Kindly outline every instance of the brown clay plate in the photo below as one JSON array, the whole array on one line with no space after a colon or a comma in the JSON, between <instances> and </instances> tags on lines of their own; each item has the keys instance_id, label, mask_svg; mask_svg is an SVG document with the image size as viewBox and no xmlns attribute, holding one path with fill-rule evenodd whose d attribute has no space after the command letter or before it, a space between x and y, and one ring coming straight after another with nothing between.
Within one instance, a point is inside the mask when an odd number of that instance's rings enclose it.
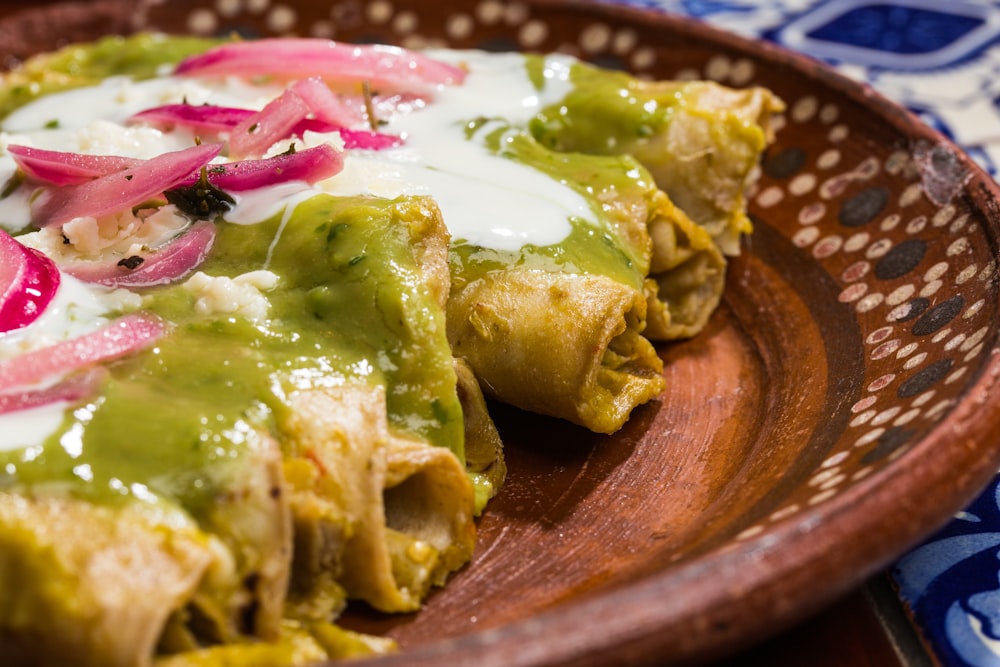
<instances>
[{"instance_id":1,"label":"brown clay plate","mask_svg":"<svg viewBox=\"0 0 1000 667\"><path fill-rule=\"evenodd\" d=\"M157 4L100 0L28 10L0 24L0 42L8 55L20 55L112 31L239 32L249 35L297 33L340 39L498 49L561 50L654 78L703 77L735 86L762 83L788 102L787 120L762 165L762 178L748 200L757 229L729 270L726 298L707 330L692 341L662 347L669 387L661 399L638 410L624 429L610 438L496 405L496 417L509 449L510 481L482 518L475 560L417 614L385 619L354 608L345 620L350 626L395 636L403 653L371 662L375 665L577 666L694 663L730 653L811 613L883 567L969 502L1000 465L997 238L1000 219L994 182L943 138L877 95L806 59L660 13L567 1L334 1L186 0Z\"/></svg>"}]
</instances>

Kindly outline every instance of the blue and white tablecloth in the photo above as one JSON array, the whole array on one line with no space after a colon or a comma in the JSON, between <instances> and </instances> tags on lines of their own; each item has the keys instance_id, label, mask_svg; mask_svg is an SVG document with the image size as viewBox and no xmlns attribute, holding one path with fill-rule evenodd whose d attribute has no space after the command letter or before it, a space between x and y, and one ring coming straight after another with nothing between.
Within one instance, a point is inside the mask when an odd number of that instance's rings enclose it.
<instances>
[{"instance_id":1,"label":"blue and white tablecloth","mask_svg":"<svg viewBox=\"0 0 1000 667\"><path fill-rule=\"evenodd\" d=\"M907 107L961 146L995 178L1000 172L1000 0L727 0L618 0L627 3L696 17L723 29L749 37L762 38L828 62L850 77L870 83L878 91ZM947 667L1000 667L1000 476L970 506L934 536L901 558L888 572L934 658Z\"/></svg>"}]
</instances>

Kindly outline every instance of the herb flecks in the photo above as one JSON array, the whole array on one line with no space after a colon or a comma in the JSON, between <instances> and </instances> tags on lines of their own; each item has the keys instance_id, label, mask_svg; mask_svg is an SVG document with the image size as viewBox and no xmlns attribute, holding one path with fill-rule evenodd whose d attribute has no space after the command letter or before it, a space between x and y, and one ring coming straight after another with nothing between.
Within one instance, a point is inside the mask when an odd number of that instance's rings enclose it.
<instances>
[{"instance_id":1,"label":"herb flecks","mask_svg":"<svg viewBox=\"0 0 1000 667\"><path fill-rule=\"evenodd\" d=\"M183 213L194 219L212 219L230 210L235 203L235 199L230 195L212 184L208 179L208 169L203 167L199 178L193 185L168 190L164 194L168 202L174 205Z\"/></svg>"},{"instance_id":2,"label":"herb flecks","mask_svg":"<svg viewBox=\"0 0 1000 667\"><path fill-rule=\"evenodd\" d=\"M371 89L370 81L364 79L361 84L364 106L369 126L372 131L377 131L380 124L375 112L374 99L374 95Z\"/></svg>"},{"instance_id":3,"label":"herb flecks","mask_svg":"<svg viewBox=\"0 0 1000 667\"><path fill-rule=\"evenodd\" d=\"M135 255L121 259L117 263L117 265L133 271L143 263L145 259L140 256Z\"/></svg>"}]
</instances>

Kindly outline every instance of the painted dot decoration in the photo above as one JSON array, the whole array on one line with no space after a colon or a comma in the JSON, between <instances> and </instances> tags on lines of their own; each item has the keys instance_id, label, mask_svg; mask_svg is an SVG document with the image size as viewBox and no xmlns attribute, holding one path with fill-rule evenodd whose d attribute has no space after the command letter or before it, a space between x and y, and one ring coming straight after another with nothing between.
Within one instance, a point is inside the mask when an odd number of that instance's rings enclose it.
<instances>
[{"instance_id":1,"label":"painted dot decoration","mask_svg":"<svg viewBox=\"0 0 1000 667\"><path fill-rule=\"evenodd\" d=\"M861 283L857 283L845 287L838 297L839 301L843 303L849 303L858 301L863 298L868 291L868 285Z\"/></svg>"},{"instance_id":2,"label":"painted dot decoration","mask_svg":"<svg viewBox=\"0 0 1000 667\"><path fill-rule=\"evenodd\" d=\"M881 162L873 157L845 169L840 145L851 133L843 114L823 110L823 102L808 94L792 103L788 121L793 131L798 124L817 133L819 123L826 127L827 146L810 162L808 154L794 142L788 142L761 165L764 178L758 192L767 192L768 209L760 214L768 221L794 196L808 200L795 209L796 230L788 225L792 243L826 268L839 284L838 302L851 306L863 326L861 335L867 358L863 393L847 407L847 427L838 446L825 460L837 462L820 467L809 483L821 490L806 499L806 505L820 504L841 488L876 474L880 467L903 456L914 439L955 404L955 399L939 393L946 387L966 382L992 328L986 316L988 303L982 297L969 301L962 288L975 282L996 281L994 259L987 271L977 258L985 251L973 241L969 217L954 202L929 203L912 156L903 150L890 153ZM886 187L880 174L913 180L909 185ZM823 173L813 189L802 186L804 176ZM830 471L848 464L860 466L855 472L841 475ZM766 521L792 516L778 509ZM803 505L790 500L786 507Z\"/></svg>"},{"instance_id":3,"label":"painted dot decoration","mask_svg":"<svg viewBox=\"0 0 1000 667\"><path fill-rule=\"evenodd\" d=\"M188 16L187 27L190 32L198 34L207 34L214 33L218 27L218 19L213 13L207 10L198 10L193 12Z\"/></svg>"},{"instance_id":4,"label":"painted dot decoration","mask_svg":"<svg viewBox=\"0 0 1000 667\"><path fill-rule=\"evenodd\" d=\"M838 217L840 224L849 227L858 227L866 224L878 216L886 206L889 196L888 190L883 187L872 187L865 189L846 200L840 210Z\"/></svg>"},{"instance_id":5,"label":"painted dot decoration","mask_svg":"<svg viewBox=\"0 0 1000 667\"><path fill-rule=\"evenodd\" d=\"M875 266L874 274L879 280L891 280L902 276L914 270L924 258L927 250L926 242L919 239L908 239L891 248L883 255Z\"/></svg>"},{"instance_id":6,"label":"painted dot decoration","mask_svg":"<svg viewBox=\"0 0 1000 667\"><path fill-rule=\"evenodd\" d=\"M807 247L815 242L820 234L820 230L815 227L807 227L796 234L793 238L793 243L799 247Z\"/></svg>"},{"instance_id":7,"label":"painted dot decoration","mask_svg":"<svg viewBox=\"0 0 1000 667\"><path fill-rule=\"evenodd\" d=\"M453 39L465 39L471 34L475 27L474 20L470 15L458 13L451 16L446 24L446 30L448 35Z\"/></svg>"},{"instance_id":8,"label":"painted dot decoration","mask_svg":"<svg viewBox=\"0 0 1000 667\"><path fill-rule=\"evenodd\" d=\"M808 194L815 188L817 180L816 175L809 173L804 173L796 176L789 184L788 189L789 193L795 196L803 196Z\"/></svg>"},{"instance_id":9,"label":"painted dot decoration","mask_svg":"<svg viewBox=\"0 0 1000 667\"><path fill-rule=\"evenodd\" d=\"M874 360L880 359L893 353L899 348L901 344L899 340L890 340L880 345L873 350L872 351L870 357Z\"/></svg>"},{"instance_id":10,"label":"painted dot decoration","mask_svg":"<svg viewBox=\"0 0 1000 667\"><path fill-rule=\"evenodd\" d=\"M857 312L864 313L872 311L883 304L885 297L882 293L872 293L859 300L856 307Z\"/></svg>"},{"instance_id":11,"label":"painted dot decoration","mask_svg":"<svg viewBox=\"0 0 1000 667\"><path fill-rule=\"evenodd\" d=\"M905 302L912 297L916 289L914 285L910 284L905 284L896 289L887 296L887 303L894 306Z\"/></svg>"},{"instance_id":12,"label":"painted dot decoration","mask_svg":"<svg viewBox=\"0 0 1000 667\"><path fill-rule=\"evenodd\" d=\"M871 267L870 263L866 261L859 261L849 266L841 275L841 279L845 282L854 282L861 279L866 275L867 275Z\"/></svg>"},{"instance_id":13,"label":"painted dot decoration","mask_svg":"<svg viewBox=\"0 0 1000 667\"><path fill-rule=\"evenodd\" d=\"M805 206L800 209L798 217L800 224L805 225L811 225L820 222L826 214L826 207L822 202L812 203Z\"/></svg>"},{"instance_id":14,"label":"painted dot decoration","mask_svg":"<svg viewBox=\"0 0 1000 667\"><path fill-rule=\"evenodd\" d=\"M581 32L579 39L579 43L584 53L597 53L606 49L611 40L612 36L611 30L607 25L600 23L596 23L590 25Z\"/></svg>"},{"instance_id":15,"label":"painted dot decoration","mask_svg":"<svg viewBox=\"0 0 1000 667\"><path fill-rule=\"evenodd\" d=\"M832 143L839 143L844 141L850 134L849 128L845 125L837 125L832 128L828 134L828 140Z\"/></svg>"},{"instance_id":16,"label":"painted dot decoration","mask_svg":"<svg viewBox=\"0 0 1000 667\"><path fill-rule=\"evenodd\" d=\"M766 157L763 161L762 168L767 175L777 179L788 178L798 173L806 163L807 155L803 149L794 147L783 150L775 155Z\"/></svg>"},{"instance_id":17,"label":"painted dot decoration","mask_svg":"<svg viewBox=\"0 0 1000 667\"><path fill-rule=\"evenodd\" d=\"M840 151L833 149L831 149L826 151L817 159L816 164L819 169L824 170L832 169L840 163L841 157Z\"/></svg>"},{"instance_id":18,"label":"painted dot decoration","mask_svg":"<svg viewBox=\"0 0 1000 667\"><path fill-rule=\"evenodd\" d=\"M871 236L868 232L860 232L852 235L845 241L844 248L845 252L852 253L862 250L870 242ZM867 262L863 263L867 266Z\"/></svg>"},{"instance_id":19,"label":"painted dot decoration","mask_svg":"<svg viewBox=\"0 0 1000 667\"><path fill-rule=\"evenodd\" d=\"M239 12L241 3L237 0L216 0L215 7L220 15L227 18L233 16Z\"/></svg>"},{"instance_id":20,"label":"painted dot decoration","mask_svg":"<svg viewBox=\"0 0 1000 667\"><path fill-rule=\"evenodd\" d=\"M769 208L777 205L785 198L785 191L777 186L766 188L757 195L756 200L757 204L764 208Z\"/></svg>"},{"instance_id":21,"label":"painted dot decoration","mask_svg":"<svg viewBox=\"0 0 1000 667\"><path fill-rule=\"evenodd\" d=\"M964 298L959 294L949 298L931 308L918 319L911 330L914 336L925 336L937 331L950 322L959 314L964 304Z\"/></svg>"},{"instance_id":22,"label":"painted dot decoration","mask_svg":"<svg viewBox=\"0 0 1000 667\"><path fill-rule=\"evenodd\" d=\"M543 43L548 33L548 29L547 25L539 21L529 21L524 24L519 33L520 43L527 48L537 48Z\"/></svg>"}]
</instances>

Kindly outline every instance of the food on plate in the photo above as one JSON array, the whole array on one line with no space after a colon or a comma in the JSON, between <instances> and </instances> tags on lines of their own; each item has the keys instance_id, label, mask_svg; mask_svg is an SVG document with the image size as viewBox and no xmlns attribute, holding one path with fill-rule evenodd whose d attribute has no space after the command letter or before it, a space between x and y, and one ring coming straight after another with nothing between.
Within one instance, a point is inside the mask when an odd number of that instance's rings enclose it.
<instances>
[{"instance_id":1,"label":"food on plate","mask_svg":"<svg viewBox=\"0 0 1000 667\"><path fill-rule=\"evenodd\" d=\"M501 439L488 411L491 398L610 434L665 388L655 342L696 335L720 301L727 255L748 229L741 197L782 104L765 90L733 91L711 84L651 84L565 57L348 45L316 39L211 40L144 34L69 47L35 57L5 76L1 86L0 241L0 652L14 664L141 665L290 665L393 650L392 641L350 632L334 623L350 600L387 612L410 612L473 556L476 518L507 475ZM597 103L616 90L632 92L634 104Z\"/></svg>"},{"instance_id":2,"label":"food on plate","mask_svg":"<svg viewBox=\"0 0 1000 667\"><path fill-rule=\"evenodd\" d=\"M727 255L737 254L741 237L752 229L745 210L744 196L763 149L773 138L775 114L783 109L783 103L768 90L760 87L733 89L708 81L648 81L587 66L576 66L572 73L573 90L557 103L542 108L530 122L531 132L544 144L558 150L600 154L628 154L649 168L657 184L690 219L707 230Z\"/></svg>"}]
</instances>

